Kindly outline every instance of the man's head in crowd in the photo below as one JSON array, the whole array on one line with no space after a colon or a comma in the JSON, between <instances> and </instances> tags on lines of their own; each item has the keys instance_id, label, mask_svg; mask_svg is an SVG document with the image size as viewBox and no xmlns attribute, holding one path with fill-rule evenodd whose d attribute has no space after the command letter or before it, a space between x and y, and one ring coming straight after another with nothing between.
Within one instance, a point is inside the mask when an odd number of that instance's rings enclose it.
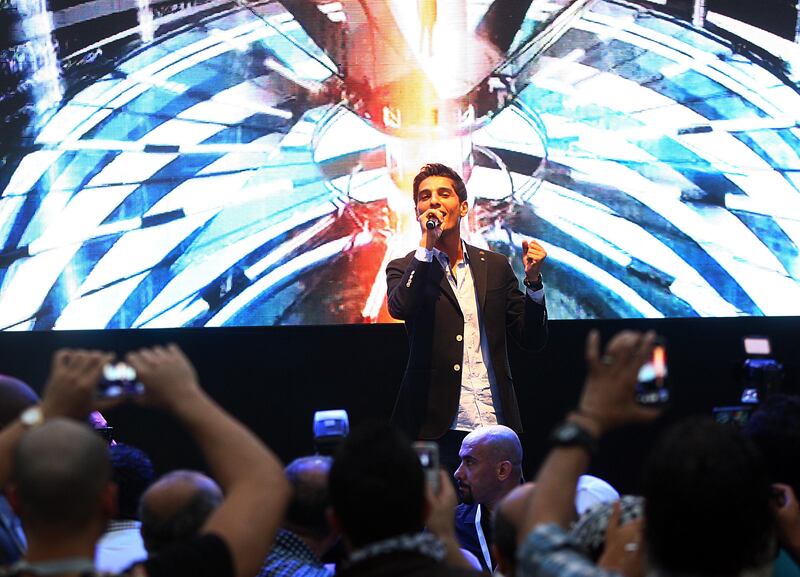
<instances>
[{"instance_id":1,"label":"man's head in crowd","mask_svg":"<svg viewBox=\"0 0 800 577\"><path fill-rule=\"evenodd\" d=\"M13 377L4 375L0 375L0 428L4 427L17 418L23 410L39 402L39 397L35 391L22 381Z\"/></svg>"},{"instance_id":2,"label":"man's head in crowd","mask_svg":"<svg viewBox=\"0 0 800 577\"><path fill-rule=\"evenodd\" d=\"M329 479L329 489L334 521L343 534L346 542L350 547L356 549L372 543L401 535L420 532L423 528L428 512L423 471L417 456L410 443L397 429L388 424L376 423L363 425L353 430L336 452Z\"/></svg>"},{"instance_id":3,"label":"man's head in crowd","mask_svg":"<svg viewBox=\"0 0 800 577\"><path fill-rule=\"evenodd\" d=\"M528 501L535 487L535 483L526 483L516 487L505 496L498 504L493 513L493 555L497 562L497 567L502 575L510 577L516 575L516 557L518 537L516 528L519 524L518 516L524 513L524 504Z\"/></svg>"},{"instance_id":4,"label":"man's head in crowd","mask_svg":"<svg viewBox=\"0 0 800 577\"><path fill-rule=\"evenodd\" d=\"M800 495L800 397L783 394L773 394L753 413L743 428L743 433L755 443L765 460L771 482L790 485L796 495Z\"/></svg>"},{"instance_id":5,"label":"man's head in crowd","mask_svg":"<svg viewBox=\"0 0 800 577\"><path fill-rule=\"evenodd\" d=\"M213 511L219 506L223 499L222 491L215 481L200 472L184 470L178 470L164 475L149 487L142 496L140 508L141 532L145 547L149 553L154 553L175 542L183 541L197 535Z\"/></svg>"},{"instance_id":6,"label":"man's head in crowd","mask_svg":"<svg viewBox=\"0 0 800 577\"><path fill-rule=\"evenodd\" d=\"M152 482L155 476L153 466L148 456L141 450L133 446L122 444L114 444L109 447L112 465L112 479L118 487L118 504L117 519L139 520L139 503L143 494Z\"/></svg>"},{"instance_id":7,"label":"man's head in crowd","mask_svg":"<svg viewBox=\"0 0 800 577\"><path fill-rule=\"evenodd\" d=\"M459 453L461 463L454 474L461 500L467 504L478 503L492 510L495 504L519 484L522 477L522 449L519 438L513 430L501 425L479 427L464 438Z\"/></svg>"},{"instance_id":8,"label":"man's head in crowd","mask_svg":"<svg viewBox=\"0 0 800 577\"><path fill-rule=\"evenodd\" d=\"M116 487L111 481L111 465L107 446L99 436L86 425L65 419L53 419L38 427L25 433L18 445L14 456L12 501L21 519L32 549L45 543L68 537L73 542L81 540L90 545L93 556L94 544L105 529L107 522L114 514L116 506Z\"/></svg>"},{"instance_id":9,"label":"man's head in crowd","mask_svg":"<svg viewBox=\"0 0 800 577\"><path fill-rule=\"evenodd\" d=\"M691 418L674 426L666 432L655 446L645 467L644 486L645 508L645 537L650 565L660 571L670 574L690 574L710 576L733 576L745 570L763 567L775 555L774 526L769 505L771 493L764 464L755 446L733 427L719 424L708 418Z\"/></svg>"},{"instance_id":10,"label":"man's head in crowd","mask_svg":"<svg viewBox=\"0 0 800 577\"><path fill-rule=\"evenodd\" d=\"M285 468L286 475L294 491L293 496L285 516L284 527L296 534L317 541L322 541L329 537L331 533L326 513L329 503L328 479L332 462L332 458L325 456L309 456L296 459Z\"/></svg>"}]
</instances>

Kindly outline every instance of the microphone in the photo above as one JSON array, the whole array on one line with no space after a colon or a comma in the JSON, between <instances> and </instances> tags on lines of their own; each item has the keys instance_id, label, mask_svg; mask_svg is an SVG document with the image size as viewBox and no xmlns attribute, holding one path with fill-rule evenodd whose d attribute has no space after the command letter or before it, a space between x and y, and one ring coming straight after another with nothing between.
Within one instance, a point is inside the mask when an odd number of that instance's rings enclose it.
<instances>
[{"instance_id":1,"label":"microphone","mask_svg":"<svg viewBox=\"0 0 800 577\"><path fill-rule=\"evenodd\" d=\"M431 230L435 228L440 225L440 223L436 217L430 214L426 223L426 229Z\"/></svg>"}]
</instances>

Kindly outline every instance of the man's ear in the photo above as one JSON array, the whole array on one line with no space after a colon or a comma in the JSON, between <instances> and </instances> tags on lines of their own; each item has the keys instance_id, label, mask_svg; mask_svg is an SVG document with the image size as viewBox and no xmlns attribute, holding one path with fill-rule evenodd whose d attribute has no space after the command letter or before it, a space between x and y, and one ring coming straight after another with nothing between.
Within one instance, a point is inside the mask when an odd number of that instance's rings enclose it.
<instances>
[{"instance_id":1,"label":"man's ear","mask_svg":"<svg viewBox=\"0 0 800 577\"><path fill-rule=\"evenodd\" d=\"M492 543L490 547L491 549L492 556L496 561L497 568L501 574L505 577L513 577L513 565L509 564L499 548L496 544Z\"/></svg>"},{"instance_id":2,"label":"man's ear","mask_svg":"<svg viewBox=\"0 0 800 577\"><path fill-rule=\"evenodd\" d=\"M509 478L513 470L513 467L510 461L501 461L497 466L497 474L498 480L503 481Z\"/></svg>"},{"instance_id":3,"label":"man's ear","mask_svg":"<svg viewBox=\"0 0 800 577\"><path fill-rule=\"evenodd\" d=\"M326 517L328 524L334 535L339 535L347 551L353 550L351 544L343 529L341 522L332 506L328 506L326 509Z\"/></svg>"},{"instance_id":4,"label":"man's ear","mask_svg":"<svg viewBox=\"0 0 800 577\"><path fill-rule=\"evenodd\" d=\"M465 200L460 202L460 216L462 217L466 216L467 213L469 209L468 201Z\"/></svg>"},{"instance_id":5,"label":"man's ear","mask_svg":"<svg viewBox=\"0 0 800 577\"><path fill-rule=\"evenodd\" d=\"M14 513L19 517L21 513L21 510L17 486L15 483L8 483L4 491L5 496L11 507Z\"/></svg>"},{"instance_id":6,"label":"man's ear","mask_svg":"<svg viewBox=\"0 0 800 577\"><path fill-rule=\"evenodd\" d=\"M101 506L104 517L110 520L116 517L118 509L118 487L116 483L110 482L105 487L101 495Z\"/></svg>"}]
</instances>

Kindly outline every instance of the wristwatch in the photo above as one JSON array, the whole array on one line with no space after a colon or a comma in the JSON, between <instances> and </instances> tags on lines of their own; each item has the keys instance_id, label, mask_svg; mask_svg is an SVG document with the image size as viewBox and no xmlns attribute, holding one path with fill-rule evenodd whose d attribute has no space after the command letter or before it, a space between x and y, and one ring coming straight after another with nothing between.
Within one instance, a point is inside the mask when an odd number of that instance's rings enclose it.
<instances>
[{"instance_id":1,"label":"wristwatch","mask_svg":"<svg viewBox=\"0 0 800 577\"><path fill-rule=\"evenodd\" d=\"M24 410L19 417L22 424L27 428L33 428L40 425L44 422L44 416L40 406L38 405L34 405Z\"/></svg>"},{"instance_id":2,"label":"wristwatch","mask_svg":"<svg viewBox=\"0 0 800 577\"><path fill-rule=\"evenodd\" d=\"M528 288L534 291L537 291L543 289L542 275L540 273L535 281L532 281L526 277L523 280L523 284Z\"/></svg>"},{"instance_id":3,"label":"wristwatch","mask_svg":"<svg viewBox=\"0 0 800 577\"><path fill-rule=\"evenodd\" d=\"M574 422L570 421L565 421L551 432L549 439L549 445L556 447L568 447L577 446L585 448L591 457L597 453L597 440L590 432Z\"/></svg>"}]
</instances>

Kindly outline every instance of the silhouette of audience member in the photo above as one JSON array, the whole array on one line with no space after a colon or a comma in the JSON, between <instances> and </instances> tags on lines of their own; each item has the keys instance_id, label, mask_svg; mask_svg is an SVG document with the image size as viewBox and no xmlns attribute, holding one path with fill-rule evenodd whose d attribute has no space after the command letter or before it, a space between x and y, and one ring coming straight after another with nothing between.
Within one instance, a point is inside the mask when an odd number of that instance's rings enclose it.
<instances>
[{"instance_id":1,"label":"silhouette of audience member","mask_svg":"<svg viewBox=\"0 0 800 577\"><path fill-rule=\"evenodd\" d=\"M0 431L0 485L8 487L9 499L19 515L29 541L24 561L14 567L15 575L46 574L50 577L61 577L94 572L94 547L115 512L117 487L111 480L112 469L106 443L85 424L104 365L113 359L113 355L96 351L61 350L56 353L41 405L28 408L19 419ZM255 575L279 527L290 492L280 463L259 440L203 393L191 364L175 345L131 352L125 357L146 389L141 402L163 408L178 418L198 442L213 473L225 491L226 498L206 522L197 538L164 549L131 569L137 577L249 577Z\"/></svg>"},{"instance_id":2,"label":"silhouette of audience member","mask_svg":"<svg viewBox=\"0 0 800 577\"><path fill-rule=\"evenodd\" d=\"M21 412L27 408L39 402L39 397L36 392L21 380L5 375L0 375L0 429L18 418ZM0 565L6 565L18 561L24 553L26 547L24 534L20 525L19 520L12 510L5 497L0 494Z\"/></svg>"},{"instance_id":3,"label":"silhouette of audience member","mask_svg":"<svg viewBox=\"0 0 800 577\"><path fill-rule=\"evenodd\" d=\"M704 418L692 418L671 427L654 447L645 467L644 489L645 509L644 518L619 526L620 506L615 506L606 536L605 567L597 566L573 547L566 530L573 514L576 482L580 474L586 470L599 438L608 431L626 424L652 420L659 412L636 403L634 391L639 370L650 355L655 334L625 331L613 337L601 357L598 334L593 331L587 341L588 374L578 407L552 435L553 446L538 474L535 489L523 505L524 513L518 516L518 577L549 577L571 575L594 577L612 575L609 568L630 577L644 575L645 565L656 575L700 575L711 577L768 574L776 551L774 525L769 506L771 492L763 462L756 448L737 430Z\"/></svg>"},{"instance_id":4,"label":"silhouette of audience member","mask_svg":"<svg viewBox=\"0 0 800 577\"><path fill-rule=\"evenodd\" d=\"M336 574L341 577L393 576L458 576L477 575L461 553L455 534L453 516L456 500L453 487L443 470L440 475L438 492L426 491L425 478L418 457L408 441L397 429L388 424L367 424L354 429L335 454L329 478L332 524L341 534L350 559ZM422 533L427 521L428 532Z\"/></svg>"},{"instance_id":5,"label":"silhouette of audience member","mask_svg":"<svg viewBox=\"0 0 800 577\"><path fill-rule=\"evenodd\" d=\"M140 500L141 536L148 554L155 553L172 544L187 541L199 534L210 515L223 501L222 491L215 481L199 471L183 470L176 470L162 476L145 491Z\"/></svg>"},{"instance_id":6,"label":"silhouette of audience member","mask_svg":"<svg viewBox=\"0 0 800 577\"><path fill-rule=\"evenodd\" d=\"M518 543L517 527L521 521L520 517L525 512L522 504L529 499L535 487L535 483L526 483L514 489L500 501L493 515L493 531L494 535L493 554L497 562L497 570L503 575L513 577L516 573L517 541ZM590 499L584 498L584 504L591 504L578 519L570 531L570 539L580 550L601 567L606 567L606 560L602 555L604 548L606 531L611 513L616 505L606 499L617 492L601 485L601 490ZM640 497L626 496L620 500L623 506L621 519L626 522L641 516L642 501ZM582 475L577 485L576 508L580 506L581 496L581 482L587 477L591 477L593 485L598 478Z\"/></svg>"},{"instance_id":7,"label":"silhouette of audience member","mask_svg":"<svg viewBox=\"0 0 800 577\"><path fill-rule=\"evenodd\" d=\"M328 490L328 478L332 462L331 457L321 456L309 456L294 460L285 468L286 475L294 491L284 522L273 547L260 572L260 577L274 577L294 575L301 575L305 577L331 577L333 573L320 560L335 543L338 537L328 522L326 514L329 505Z\"/></svg>"},{"instance_id":8,"label":"silhouette of audience member","mask_svg":"<svg viewBox=\"0 0 800 577\"><path fill-rule=\"evenodd\" d=\"M517 532L517 526L521 524L520 516L524 513L524 506L535 487L535 483L525 483L517 487L507 494L498 504L493 515L493 529L494 541L492 545L493 556L496 561L496 568L502 576L511 577L516 576Z\"/></svg>"},{"instance_id":9,"label":"silhouette of audience member","mask_svg":"<svg viewBox=\"0 0 800 577\"><path fill-rule=\"evenodd\" d=\"M776 520L781 551L775 562L773 575L787 577L800 577L800 506L797 499L800 494L800 397L780 393L773 394L761 404L744 425L743 431L756 445L764 457L773 489L772 505Z\"/></svg>"},{"instance_id":10,"label":"silhouette of audience member","mask_svg":"<svg viewBox=\"0 0 800 577\"><path fill-rule=\"evenodd\" d=\"M145 559L147 555L141 536L138 510L140 498L154 478L154 469L149 457L141 450L132 446L116 443L109 446L112 468L112 481L117 485L117 511L97 545L95 557L95 564L98 571L112 573L117 573L126 569L135 562Z\"/></svg>"}]
</instances>

